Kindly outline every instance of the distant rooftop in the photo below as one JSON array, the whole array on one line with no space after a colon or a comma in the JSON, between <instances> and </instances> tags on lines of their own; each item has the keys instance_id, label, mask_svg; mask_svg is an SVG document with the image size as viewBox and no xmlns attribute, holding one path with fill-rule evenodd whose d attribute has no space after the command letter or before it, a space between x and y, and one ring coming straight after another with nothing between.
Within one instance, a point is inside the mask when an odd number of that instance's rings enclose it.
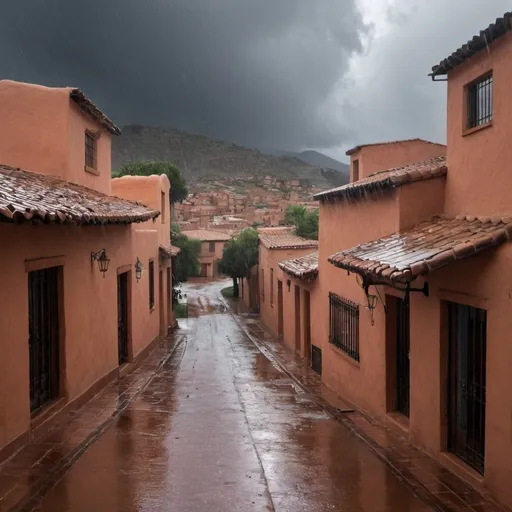
<instances>
[{"instance_id":1,"label":"distant rooftop","mask_svg":"<svg viewBox=\"0 0 512 512\"><path fill-rule=\"evenodd\" d=\"M434 145L445 147L445 145L426 140L419 138L413 138L409 139L397 140L392 141L380 142L364 144L356 146L353 148L348 150L345 154L349 156L363 148L375 146L389 145L394 144L400 143L404 143L421 142Z\"/></svg>"},{"instance_id":2,"label":"distant rooftop","mask_svg":"<svg viewBox=\"0 0 512 512\"><path fill-rule=\"evenodd\" d=\"M268 249L291 249L314 248L318 247L318 241L303 238L298 236L293 233L294 227L276 227L274 228L262 228L258 229L259 239L264 246Z\"/></svg>"},{"instance_id":3,"label":"distant rooftop","mask_svg":"<svg viewBox=\"0 0 512 512\"><path fill-rule=\"evenodd\" d=\"M195 230L182 230L182 233L189 238L197 239L203 241L227 241L231 240L232 236L220 231L201 229Z\"/></svg>"},{"instance_id":4,"label":"distant rooftop","mask_svg":"<svg viewBox=\"0 0 512 512\"><path fill-rule=\"evenodd\" d=\"M447 174L446 157L436 157L427 160L414 163L401 167L376 172L362 179L343 186L318 193L313 196L315 200L349 198L355 199L366 196L369 193L395 188L411 183L445 176Z\"/></svg>"},{"instance_id":5,"label":"distant rooftop","mask_svg":"<svg viewBox=\"0 0 512 512\"><path fill-rule=\"evenodd\" d=\"M482 30L465 44L459 48L449 56L433 67L429 76L435 77L445 75L451 70L458 66L476 54L489 46L489 44L501 37L512 30L512 12L507 12L502 17L498 18L486 28Z\"/></svg>"}]
</instances>

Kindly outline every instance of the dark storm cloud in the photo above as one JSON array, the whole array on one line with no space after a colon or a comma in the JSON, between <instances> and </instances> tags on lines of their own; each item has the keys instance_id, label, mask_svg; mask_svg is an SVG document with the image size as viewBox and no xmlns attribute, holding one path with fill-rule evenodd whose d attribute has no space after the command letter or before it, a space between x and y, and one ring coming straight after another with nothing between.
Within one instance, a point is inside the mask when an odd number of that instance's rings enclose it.
<instances>
[{"instance_id":1,"label":"dark storm cloud","mask_svg":"<svg viewBox=\"0 0 512 512\"><path fill-rule=\"evenodd\" d=\"M332 95L346 69L350 55L361 50L360 34L365 29L353 0L89 0L18 0L3 3L0 18L0 77L53 85L71 85L80 87L119 124L137 123L175 127L253 146L282 148L323 147L339 144L347 133L338 122L339 117Z\"/></svg>"}]
</instances>

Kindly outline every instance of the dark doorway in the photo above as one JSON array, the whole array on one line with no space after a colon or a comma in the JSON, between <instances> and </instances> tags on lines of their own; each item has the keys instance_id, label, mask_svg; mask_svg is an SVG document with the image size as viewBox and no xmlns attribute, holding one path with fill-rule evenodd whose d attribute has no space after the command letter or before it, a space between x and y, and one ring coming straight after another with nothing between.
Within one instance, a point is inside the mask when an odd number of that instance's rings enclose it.
<instances>
[{"instance_id":1,"label":"dark doorway","mask_svg":"<svg viewBox=\"0 0 512 512\"><path fill-rule=\"evenodd\" d=\"M449 380L448 407L449 415L448 438L448 449L454 453L470 466L483 474L484 468L485 438L486 378L486 310L455 303L448 303L449 343Z\"/></svg>"},{"instance_id":2,"label":"dark doorway","mask_svg":"<svg viewBox=\"0 0 512 512\"><path fill-rule=\"evenodd\" d=\"M410 409L410 316L409 299L407 297L403 299L396 298L396 410L409 417Z\"/></svg>"},{"instance_id":3,"label":"dark doorway","mask_svg":"<svg viewBox=\"0 0 512 512\"><path fill-rule=\"evenodd\" d=\"M167 331L166 324L165 304L164 297L164 283L163 270L159 270L159 310L160 332L160 337L164 337Z\"/></svg>"},{"instance_id":4,"label":"dark doorway","mask_svg":"<svg viewBox=\"0 0 512 512\"><path fill-rule=\"evenodd\" d=\"M283 308L283 290L282 281L278 279L277 283L278 293L278 333L279 339L283 339L284 335L284 331Z\"/></svg>"},{"instance_id":5,"label":"dark doorway","mask_svg":"<svg viewBox=\"0 0 512 512\"><path fill-rule=\"evenodd\" d=\"M310 295L309 291L304 290L303 298L304 324L304 353L307 360L310 365L312 359L311 352L311 330L310 299Z\"/></svg>"},{"instance_id":6,"label":"dark doorway","mask_svg":"<svg viewBox=\"0 0 512 512\"><path fill-rule=\"evenodd\" d=\"M200 277L207 277L208 275L208 265L206 264L201 264L201 270Z\"/></svg>"},{"instance_id":7,"label":"dark doorway","mask_svg":"<svg viewBox=\"0 0 512 512\"><path fill-rule=\"evenodd\" d=\"M314 371L320 375L322 374L322 350L316 346L312 345L311 350L311 366Z\"/></svg>"},{"instance_id":8,"label":"dark doorway","mask_svg":"<svg viewBox=\"0 0 512 512\"><path fill-rule=\"evenodd\" d=\"M59 396L59 341L60 337L59 330L59 278L61 271L61 267L53 267L47 269L29 272L28 275L29 311L29 362L30 384L30 407L31 413L35 412L47 403Z\"/></svg>"},{"instance_id":9,"label":"dark doorway","mask_svg":"<svg viewBox=\"0 0 512 512\"><path fill-rule=\"evenodd\" d=\"M117 291L118 313L118 359L119 365L120 365L128 361L128 331L129 327L128 322L129 322L128 315L128 272L125 272L118 275L117 280Z\"/></svg>"},{"instance_id":10,"label":"dark doorway","mask_svg":"<svg viewBox=\"0 0 512 512\"><path fill-rule=\"evenodd\" d=\"M301 322L300 305L300 289L297 285L294 287L295 311L295 347L296 351L300 352L301 346L301 337L300 326Z\"/></svg>"}]
</instances>

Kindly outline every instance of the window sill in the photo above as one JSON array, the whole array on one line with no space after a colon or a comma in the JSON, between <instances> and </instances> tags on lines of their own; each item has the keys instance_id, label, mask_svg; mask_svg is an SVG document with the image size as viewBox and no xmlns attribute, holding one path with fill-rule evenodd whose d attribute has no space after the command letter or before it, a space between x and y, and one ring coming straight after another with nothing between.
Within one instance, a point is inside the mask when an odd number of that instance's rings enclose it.
<instances>
[{"instance_id":1,"label":"window sill","mask_svg":"<svg viewBox=\"0 0 512 512\"><path fill-rule=\"evenodd\" d=\"M360 362L355 360L349 355L345 352L329 342L329 345L332 350L343 358L349 363L353 365L355 367L359 369L360 369Z\"/></svg>"},{"instance_id":2,"label":"window sill","mask_svg":"<svg viewBox=\"0 0 512 512\"><path fill-rule=\"evenodd\" d=\"M90 167L86 165L84 167L85 172L87 172L94 175L99 176L100 174L100 173L97 169Z\"/></svg>"},{"instance_id":3,"label":"window sill","mask_svg":"<svg viewBox=\"0 0 512 512\"><path fill-rule=\"evenodd\" d=\"M464 137L485 129L490 127L494 124L492 120L482 125L477 126L469 129L463 130L462 135Z\"/></svg>"}]
</instances>

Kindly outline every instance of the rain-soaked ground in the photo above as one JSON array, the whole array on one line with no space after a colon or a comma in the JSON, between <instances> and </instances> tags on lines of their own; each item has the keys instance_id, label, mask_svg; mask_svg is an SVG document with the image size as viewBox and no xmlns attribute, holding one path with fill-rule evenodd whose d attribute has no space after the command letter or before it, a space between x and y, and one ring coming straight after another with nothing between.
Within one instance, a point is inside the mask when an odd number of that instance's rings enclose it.
<instances>
[{"instance_id":1,"label":"rain-soaked ground","mask_svg":"<svg viewBox=\"0 0 512 512\"><path fill-rule=\"evenodd\" d=\"M47 492L37 505L36 510L48 512L81 511L200 512L299 511L424 511L430 509L413 494L369 448L323 410L274 363L265 357L250 340L219 299L219 292L226 282L196 284L187 287L190 319L180 321L183 342L157 372L147 387L129 403L121 414Z\"/></svg>"}]
</instances>

